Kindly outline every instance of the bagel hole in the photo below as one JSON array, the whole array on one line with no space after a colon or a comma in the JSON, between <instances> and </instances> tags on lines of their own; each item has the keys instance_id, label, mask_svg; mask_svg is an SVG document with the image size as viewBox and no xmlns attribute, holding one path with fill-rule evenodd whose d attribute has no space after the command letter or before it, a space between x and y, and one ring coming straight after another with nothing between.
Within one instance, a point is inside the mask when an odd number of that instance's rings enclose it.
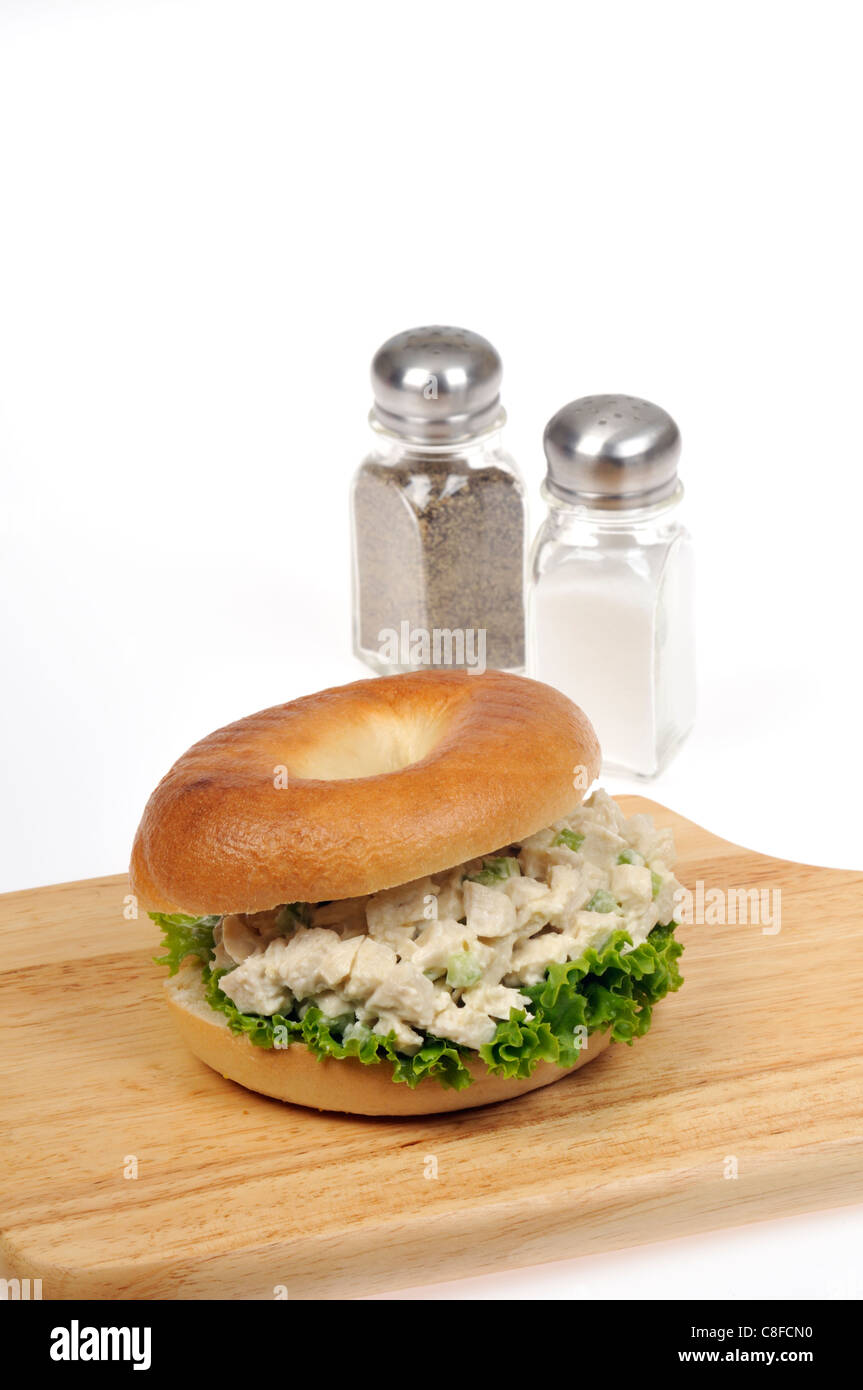
<instances>
[{"instance_id":1,"label":"bagel hole","mask_svg":"<svg viewBox=\"0 0 863 1390\"><path fill-rule=\"evenodd\" d=\"M442 735L444 721L440 718L377 715L363 720L359 727L341 729L307 750L295 752L285 760L290 775L305 780L337 781L365 778L391 774L420 762L437 746Z\"/></svg>"}]
</instances>

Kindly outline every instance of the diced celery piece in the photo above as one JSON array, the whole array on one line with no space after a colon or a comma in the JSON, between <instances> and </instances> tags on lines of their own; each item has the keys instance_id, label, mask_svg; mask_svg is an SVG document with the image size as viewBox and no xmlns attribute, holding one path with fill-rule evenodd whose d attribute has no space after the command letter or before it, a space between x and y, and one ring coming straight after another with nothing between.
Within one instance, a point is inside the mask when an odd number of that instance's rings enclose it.
<instances>
[{"instance_id":1,"label":"diced celery piece","mask_svg":"<svg viewBox=\"0 0 863 1390\"><path fill-rule=\"evenodd\" d=\"M480 979L482 971L479 961L469 951L462 951L449 957L447 964L446 982L449 987L462 989L470 987Z\"/></svg>"},{"instance_id":2,"label":"diced celery piece","mask_svg":"<svg viewBox=\"0 0 863 1390\"><path fill-rule=\"evenodd\" d=\"M553 841L553 846L558 846L562 845L576 852L579 851L585 839L585 835L567 828L563 828L557 835Z\"/></svg>"},{"instance_id":3,"label":"diced celery piece","mask_svg":"<svg viewBox=\"0 0 863 1390\"><path fill-rule=\"evenodd\" d=\"M518 862L515 858L502 856L483 859L483 869L475 875L468 876L470 880L487 886L491 886L503 882L511 877L520 876L521 871Z\"/></svg>"},{"instance_id":4,"label":"diced celery piece","mask_svg":"<svg viewBox=\"0 0 863 1390\"><path fill-rule=\"evenodd\" d=\"M597 889L587 904L584 910L601 913L608 913L616 910L617 904L613 896L608 890L602 889Z\"/></svg>"}]
</instances>

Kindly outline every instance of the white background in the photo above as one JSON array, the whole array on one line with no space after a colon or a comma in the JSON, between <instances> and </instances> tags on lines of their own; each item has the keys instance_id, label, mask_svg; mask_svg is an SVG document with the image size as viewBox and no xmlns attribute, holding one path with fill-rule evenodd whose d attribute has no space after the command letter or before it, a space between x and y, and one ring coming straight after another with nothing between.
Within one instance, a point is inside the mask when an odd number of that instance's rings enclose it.
<instances>
[{"instance_id":1,"label":"white background","mask_svg":"<svg viewBox=\"0 0 863 1390\"><path fill-rule=\"evenodd\" d=\"M683 473L699 562L699 723L687 747L649 793L728 837L775 854L849 868L860 866L861 390L860 35L853 3L624 4L390 3L292 5L258 0L86 3L1 2L0 13L0 513L3 795L0 889L121 870L145 797L173 759L205 731L253 710L362 673L349 650L347 487L367 441L368 361L378 342L404 326L455 321L488 335L504 356L509 445L528 479L538 525L542 425L563 402L577 395L622 390L660 401L677 417L684 435ZM856 1257L863 1217L848 1211L448 1287L447 1296L861 1294Z\"/></svg>"}]
</instances>

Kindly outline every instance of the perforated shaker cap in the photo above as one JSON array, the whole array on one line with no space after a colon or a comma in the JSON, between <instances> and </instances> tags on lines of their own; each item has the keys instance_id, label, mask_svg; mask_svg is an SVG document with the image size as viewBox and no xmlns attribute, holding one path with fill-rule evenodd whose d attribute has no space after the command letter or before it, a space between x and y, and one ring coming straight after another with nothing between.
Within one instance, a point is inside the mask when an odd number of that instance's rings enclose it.
<instances>
[{"instance_id":1,"label":"perforated shaker cap","mask_svg":"<svg viewBox=\"0 0 863 1390\"><path fill-rule=\"evenodd\" d=\"M430 326L406 330L385 341L373 358L371 374L375 403L371 415L373 423L408 440L445 443L469 438L505 421L500 402L502 364L495 347L479 334L458 327Z\"/></svg>"},{"instance_id":2,"label":"perforated shaker cap","mask_svg":"<svg viewBox=\"0 0 863 1390\"><path fill-rule=\"evenodd\" d=\"M548 467L546 486L554 496L586 506L611 509L648 507L672 496L679 488L677 469L681 446L680 432L673 418L663 408L640 398L623 395L592 395L575 400L558 411L547 424L543 441Z\"/></svg>"}]
</instances>

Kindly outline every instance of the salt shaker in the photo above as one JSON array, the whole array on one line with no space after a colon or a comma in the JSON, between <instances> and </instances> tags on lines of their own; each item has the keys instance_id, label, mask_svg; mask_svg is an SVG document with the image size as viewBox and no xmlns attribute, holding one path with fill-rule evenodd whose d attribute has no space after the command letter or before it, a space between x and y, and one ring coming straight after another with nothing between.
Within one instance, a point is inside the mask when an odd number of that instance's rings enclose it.
<instances>
[{"instance_id":1,"label":"salt shaker","mask_svg":"<svg viewBox=\"0 0 863 1390\"><path fill-rule=\"evenodd\" d=\"M524 598L526 535L526 493L516 466L502 448L501 433L506 417L500 401L501 359L492 345L478 334L460 328L433 326L404 331L385 342L374 356L371 372L374 402L370 417L375 443L354 477L351 497L354 597L354 652L378 674L389 674L436 664L480 671L488 667L519 672L525 665Z\"/></svg>"},{"instance_id":2,"label":"salt shaker","mask_svg":"<svg viewBox=\"0 0 863 1390\"><path fill-rule=\"evenodd\" d=\"M543 489L549 512L535 540L531 557L529 596L532 637L531 669L538 678L561 689L585 710L597 730L606 771L651 778L663 769L691 729L695 711L693 557L691 540L676 514L683 492L677 473L681 437L672 416L655 404L624 395L595 395L570 402L549 421L544 434L547 474Z\"/></svg>"}]
</instances>

